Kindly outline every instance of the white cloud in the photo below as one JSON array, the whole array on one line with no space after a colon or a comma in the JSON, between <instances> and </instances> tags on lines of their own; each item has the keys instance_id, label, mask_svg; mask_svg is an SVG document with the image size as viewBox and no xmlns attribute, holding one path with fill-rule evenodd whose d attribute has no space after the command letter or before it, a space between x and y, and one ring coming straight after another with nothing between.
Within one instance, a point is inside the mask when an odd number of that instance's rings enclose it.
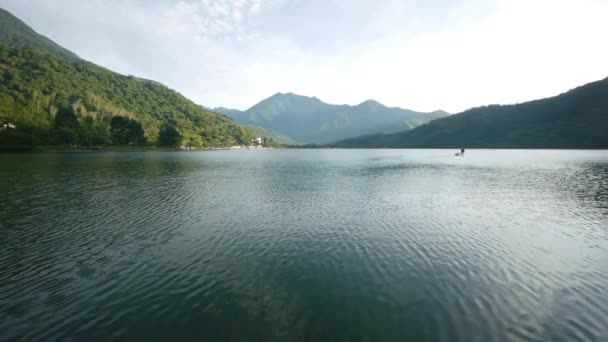
<instances>
[{"instance_id":1,"label":"white cloud","mask_svg":"<svg viewBox=\"0 0 608 342\"><path fill-rule=\"evenodd\" d=\"M306 61L304 57L279 64L259 66L255 79L264 74L274 78L260 84L269 88L275 83L294 91L319 96L325 100L336 103L356 103L367 98L374 98L386 104L424 110L444 109L456 112L470 107L492 103L514 103L554 95L585 83L608 76L608 45L602 43L608 30L608 2L584 0L531 1L507 0L496 2L493 12L479 19L442 30L430 30L413 35L406 31L395 31L383 38L366 42L363 49L327 58L321 53Z\"/></svg>"},{"instance_id":2,"label":"white cloud","mask_svg":"<svg viewBox=\"0 0 608 342\"><path fill-rule=\"evenodd\" d=\"M120 72L158 80L180 91L197 102L206 105L245 108L278 91L314 95L332 103L357 103L371 97L390 105L422 110L445 109L453 112L489 103L513 103L551 95L588 82L608 76L608 48L604 41L608 26L608 2L601 0L444 0L428 1L410 0L358 1L322 0L182 0L124 1L34 0L30 1L0 0L0 5L12 11L34 27L85 58Z\"/></svg>"}]
</instances>

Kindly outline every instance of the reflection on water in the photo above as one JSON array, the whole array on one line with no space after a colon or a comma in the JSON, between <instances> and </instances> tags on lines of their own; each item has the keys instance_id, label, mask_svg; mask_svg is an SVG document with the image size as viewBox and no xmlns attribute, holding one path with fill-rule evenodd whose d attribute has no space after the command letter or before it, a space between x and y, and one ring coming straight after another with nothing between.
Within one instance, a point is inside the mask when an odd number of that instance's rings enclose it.
<instances>
[{"instance_id":1,"label":"reflection on water","mask_svg":"<svg viewBox=\"0 0 608 342\"><path fill-rule=\"evenodd\" d=\"M531 340L556 341L608 340L608 151L468 151L465 158L455 158L450 150L273 150L269 151L222 151L179 153L125 153L0 155L0 339L64 340L70 337L83 340L286 340L371 341L384 340L449 341Z\"/></svg>"}]
</instances>

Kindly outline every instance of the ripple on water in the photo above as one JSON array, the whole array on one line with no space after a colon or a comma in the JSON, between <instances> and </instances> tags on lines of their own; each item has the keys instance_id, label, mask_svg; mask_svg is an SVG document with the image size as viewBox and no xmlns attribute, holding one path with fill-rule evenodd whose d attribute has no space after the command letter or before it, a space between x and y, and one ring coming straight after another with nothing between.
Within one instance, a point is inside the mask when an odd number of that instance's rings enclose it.
<instances>
[{"instance_id":1,"label":"ripple on water","mask_svg":"<svg viewBox=\"0 0 608 342\"><path fill-rule=\"evenodd\" d=\"M117 153L58 155L0 155L0 224L0 339L46 340L87 339L200 340L269 340L588 341L608 339L608 257L608 154L579 151L471 151L466 158L448 158L449 151L393 151L292 150L195 153Z\"/></svg>"}]
</instances>

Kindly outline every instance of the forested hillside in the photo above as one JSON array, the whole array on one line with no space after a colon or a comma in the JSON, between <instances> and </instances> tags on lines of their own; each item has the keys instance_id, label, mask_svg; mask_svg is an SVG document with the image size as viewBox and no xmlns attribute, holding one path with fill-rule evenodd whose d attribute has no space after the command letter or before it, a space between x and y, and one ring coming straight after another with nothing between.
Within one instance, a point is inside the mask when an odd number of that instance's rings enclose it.
<instances>
[{"instance_id":1,"label":"forested hillside","mask_svg":"<svg viewBox=\"0 0 608 342\"><path fill-rule=\"evenodd\" d=\"M159 83L118 74L68 54L45 37L32 35L32 30L3 10L0 14L0 28L10 28L11 35L0 34L0 144L6 146L66 145L151 144L171 142L170 145L211 146L225 146L247 143L252 136L249 130L236 124L232 119L205 109L176 92ZM118 134L120 130L127 132L133 139L113 139L126 132ZM123 117L130 120L116 120L112 123L113 117ZM175 136L170 139L158 139L160 133L162 137Z\"/></svg>"}]
</instances>

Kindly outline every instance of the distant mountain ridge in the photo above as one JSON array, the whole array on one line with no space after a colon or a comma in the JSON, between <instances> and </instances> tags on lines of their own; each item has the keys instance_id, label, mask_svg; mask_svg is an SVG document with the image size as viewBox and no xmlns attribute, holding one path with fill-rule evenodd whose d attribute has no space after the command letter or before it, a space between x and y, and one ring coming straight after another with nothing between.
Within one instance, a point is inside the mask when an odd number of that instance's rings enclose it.
<instances>
[{"instance_id":1,"label":"distant mountain ridge","mask_svg":"<svg viewBox=\"0 0 608 342\"><path fill-rule=\"evenodd\" d=\"M245 111L241 111L219 107L213 110L234 118L238 122L242 124L264 127L288 136L300 143L325 143L369 133L384 132L389 133L413 128L437 118L445 117L448 113L441 111L427 113L417 112L405 109L388 107L374 100L367 100L355 106L328 104L315 97L302 96L291 93L277 93L272 96L261 101Z\"/></svg>"},{"instance_id":2,"label":"distant mountain ridge","mask_svg":"<svg viewBox=\"0 0 608 342\"><path fill-rule=\"evenodd\" d=\"M411 130L392 134L375 134L339 141L330 145L337 147L368 148L458 148L462 147L479 148L554 148L558 149L591 148L608 148L608 78L575 88L558 96L512 105L494 105L475 108L434 121Z\"/></svg>"},{"instance_id":3,"label":"distant mountain ridge","mask_svg":"<svg viewBox=\"0 0 608 342\"><path fill-rule=\"evenodd\" d=\"M229 116L238 115L242 112L241 111L236 109L232 109L224 107L217 107L215 108L209 108L209 110L211 110L217 113L218 113Z\"/></svg>"}]
</instances>

